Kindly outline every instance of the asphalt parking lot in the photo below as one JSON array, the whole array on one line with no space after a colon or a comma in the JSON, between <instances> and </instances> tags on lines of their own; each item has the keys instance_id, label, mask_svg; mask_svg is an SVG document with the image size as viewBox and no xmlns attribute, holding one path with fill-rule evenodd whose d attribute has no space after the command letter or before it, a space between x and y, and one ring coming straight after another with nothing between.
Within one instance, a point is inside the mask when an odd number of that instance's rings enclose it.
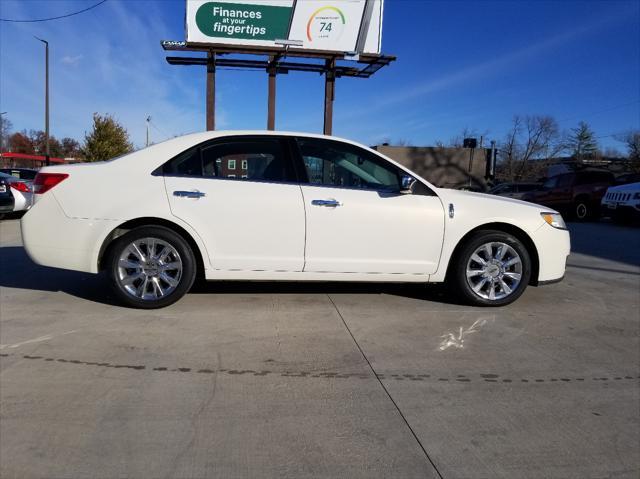
<instances>
[{"instance_id":1,"label":"asphalt parking lot","mask_svg":"<svg viewBox=\"0 0 640 479\"><path fill-rule=\"evenodd\" d=\"M640 229L604 224L571 224L573 249L564 283L528 290L518 302L500 310L461 306L449 301L439 288L417 286L344 284L209 283L201 285L177 304L159 311L138 311L115 306L102 277L38 267L29 260L21 246L18 220L0 222L0 478L87 478L322 477L567 478L638 477L640 473Z\"/></svg>"}]
</instances>

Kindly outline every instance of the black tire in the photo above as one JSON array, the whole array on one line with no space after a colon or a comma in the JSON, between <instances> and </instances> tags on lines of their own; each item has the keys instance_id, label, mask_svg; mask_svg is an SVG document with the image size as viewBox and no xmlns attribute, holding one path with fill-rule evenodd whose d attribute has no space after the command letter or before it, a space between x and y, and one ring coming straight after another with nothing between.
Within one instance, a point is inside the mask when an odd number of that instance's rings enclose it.
<instances>
[{"instance_id":1,"label":"black tire","mask_svg":"<svg viewBox=\"0 0 640 479\"><path fill-rule=\"evenodd\" d=\"M594 212L591 203L586 199L577 199L574 203L572 214L571 216L576 220L581 222L590 220L594 216Z\"/></svg>"},{"instance_id":2,"label":"black tire","mask_svg":"<svg viewBox=\"0 0 640 479\"><path fill-rule=\"evenodd\" d=\"M498 230L481 230L469 237L455 255L447 283L453 287L454 291L465 303L477 306L503 306L511 303L520 297L526 288L531 278L531 261L529 253L521 241L513 235ZM496 288L501 290L499 294L505 293L505 297L493 299L485 298L480 294L489 294L482 290L478 293L474 291L467 277L467 268L472 256L478 249L489 243L499 243L509 246L516 253L520 260L520 274L520 279L516 286L507 294L498 282L501 280L508 285L513 286L512 279L499 275L503 268L497 264L498 271L495 279L496 283L492 283L490 278L488 288L496 284ZM509 266L503 269L513 275L514 273L510 270L514 266ZM485 275L475 275L474 279L479 276L479 282L484 279ZM498 252L499 245L494 245L495 251ZM514 258L515 254L505 258Z\"/></svg>"},{"instance_id":3,"label":"black tire","mask_svg":"<svg viewBox=\"0 0 640 479\"><path fill-rule=\"evenodd\" d=\"M112 289L120 302L127 306L143 309L153 309L165 307L177 301L189 291L193 284L196 276L196 262L194 254L190 246L181 236L170 229L160 226L142 226L134 229L119 237L109 246L105 263ZM120 257L133 242L141 240L143 245L147 239L157 239L173 248L179 256L178 260L181 264L181 272L170 279L177 283L174 287L162 282L170 292L161 297L147 298L143 299L136 296L126 289L120 276L123 269L119 267ZM145 283L142 297L150 289L156 294L156 289L152 283L149 289ZM138 270L124 268L128 274L130 270L132 277ZM145 272L143 278L135 281L144 281L144 277L149 278ZM161 274L156 264L156 275ZM142 284L138 283L137 289L143 288ZM144 267L139 270L147 271ZM157 264L163 263L159 260ZM157 290L161 290L160 285ZM131 286L135 287L136 283Z\"/></svg>"}]
</instances>

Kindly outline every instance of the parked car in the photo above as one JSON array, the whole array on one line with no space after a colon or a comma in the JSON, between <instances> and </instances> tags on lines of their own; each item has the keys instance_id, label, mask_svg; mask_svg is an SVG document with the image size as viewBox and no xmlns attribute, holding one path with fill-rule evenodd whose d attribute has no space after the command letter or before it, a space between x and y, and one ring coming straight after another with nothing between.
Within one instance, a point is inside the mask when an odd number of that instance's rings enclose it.
<instances>
[{"instance_id":1,"label":"parked car","mask_svg":"<svg viewBox=\"0 0 640 479\"><path fill-rule=\"evenodd\" d=\"M540 188L541 184L537 183L521 183L516 182L512 183L502 183L492 188L489 192L490 194L512 198L521 199L525 194Z\"/></svg>"},{"instance_id":2,"label":"parked car","mask_svg":"<svg viewBox=\"0 0 640 479\"><path fill-rule=\"evenodd\" d=\"M607 188L615 183L613 174L607 171L593 170L581 170L557 175L546 180L539 190L534 190L522 196L523 200L549 207L559 211L570 218L582 221L589 219L596 218L599 214L601 200Z\"/></svg>"},{"instance_id":3,"label":"parked car","mask_svg":"<svg viewBox=\"0 0 640 479\"><path fill-rule=\"evenodd\" d=\"M4 173L15 177L23 180L32 181L34 180L38 170L26 168L0 168L0 173Z\"/></svg>"},{"instance_id":4,"label":"parked car","mask_svg":"<svg viewBox=\"0 0 640 479\"><path fill-rule=\"evenodd\" d=\"M5 214L13 212L14 204L14 199L13 195L11 191L10 184L4 177L0 176L0 218L2 218Z\"/></svg>"},{"instance_id":5,"label":"parked car","mask_svg":"<svg viewBox=\"0 0 640 479\"><path fill-rule=\"evenodd\" d=\"M4 214L14 212L25 211L31 207L33 200L33 195L32 182L20 179L5 173L0 173L0 179L2 182L0 185L0 193L4 195L3 205L0 209L0 213Z\"/></svg>"},{"instance_id":6,"label":"parked car","mask_svg":"<svg viewBox=\"0 0 640 479\"><path fill-rule=\"evenodd\" d=\"M36 203L22 219L22 234L26 251L37 264L93 273L106 270L116 296L126 305L142 308L166 307L188 292L197 274L210 280L360 281L436 283L445 281L471 304L503 306L518 298L527 286L562 280L570 248L568 232L560 214L545 207L489 195L438 188L382 154L351 141L317 135L279 132L206 132L172 139L108 162L44 167L34 180Z\"/></svg>"},{"instance_id":7,"label":"parked car","mask_svg":"<svg viewBox=\"0 0 640 479\"><path fill-rule=\"evenodd\" d=\"M623 185L631 183L635 183L640 182L640 173L627 173L617 176L615 179L615 184L618 185Z\"/></svg>"},{"instance_id":8,"label":"parked car","mask_svg":"<svg viewBox=\"0 0 640 479\"><path fill-rule=\"evenodd\" d=\"M608 189L602 200L602 212L618 222L624 222L640 220L640 182L611 187Z\"/></svg>"}]
</instances>

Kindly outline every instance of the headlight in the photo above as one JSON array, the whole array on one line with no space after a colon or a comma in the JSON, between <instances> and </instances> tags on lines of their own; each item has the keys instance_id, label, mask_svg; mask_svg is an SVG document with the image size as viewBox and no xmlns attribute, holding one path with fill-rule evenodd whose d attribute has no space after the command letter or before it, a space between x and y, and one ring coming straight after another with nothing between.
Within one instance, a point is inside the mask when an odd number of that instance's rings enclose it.
<instances>
[{"instance_id":1,"label":"headlight","mask_svg":"<svg viewBox=\"0 0 640 479\"><path fill-rule=\"evenodd\" d=\"M565 223L560 213L556 213L548 212L544 212L540 214L545 221L545 222L553 227L558 229L562 229L566 230L567 228Z\"/></svg>"}]
</instances>

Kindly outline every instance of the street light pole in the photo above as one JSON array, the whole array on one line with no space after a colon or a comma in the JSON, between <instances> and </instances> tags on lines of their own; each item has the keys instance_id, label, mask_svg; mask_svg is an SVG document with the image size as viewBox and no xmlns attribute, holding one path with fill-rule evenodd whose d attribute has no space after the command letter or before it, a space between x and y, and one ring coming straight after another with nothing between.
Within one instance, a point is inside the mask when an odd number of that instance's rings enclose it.
<instances>
[{"instance_id":1,"label":"street light pole","mask_svg":"<svg viewBox=\"0 0 640 479\"><path fill-rule=\"evenodd\" d=\"M45 44L45 165L48 166L50 165L50 156L49 133L49 45L48 41L35 37L37 39Z\"/></svg>"},{"instance_id":2,"label":"street light pole","mask_svg":"<svg viewBox=\"0 0 640 479\"><path fill-rule=\"evenodd\" d=\"M3 134L4 128L3 124L2 115L6 114L8 112L4 111L6 112L0 112L0 154L2 153L3 149L4 139Z\"/></svg>"}]
</instances>

